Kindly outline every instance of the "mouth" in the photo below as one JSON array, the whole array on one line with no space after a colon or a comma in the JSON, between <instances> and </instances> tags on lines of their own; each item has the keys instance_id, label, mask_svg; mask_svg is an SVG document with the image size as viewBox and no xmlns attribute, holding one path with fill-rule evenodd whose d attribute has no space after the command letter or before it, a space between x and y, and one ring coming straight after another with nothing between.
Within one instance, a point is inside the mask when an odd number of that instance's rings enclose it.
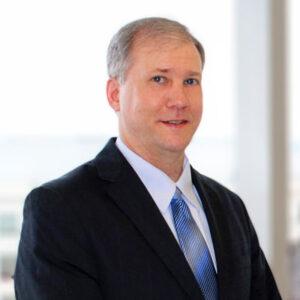
<instances>
[{"instance_id":1,"label":"mouth","mask_svg":"<svg viewBox=\"0 0 300 300\"><path fill-rule=\"evenodd\" d=\"M188 121L186 120L169 120L167 121L162 121L162 123L168 126L174 127L178 128L176 127L181 127L185 125Z\"/></svg>"},{"instance_id":2,"label":"mouth","mask_svg":"<svg viewBox=\"0 0 300 300\"><path fill-rule=\"evenodd\" d=\"M166 121L166 123L171 124L177 124L175 125L181 124L185 122L187 122L182 120L178 121L172 120L170 121Z\"/></svg>"}]
</instances>

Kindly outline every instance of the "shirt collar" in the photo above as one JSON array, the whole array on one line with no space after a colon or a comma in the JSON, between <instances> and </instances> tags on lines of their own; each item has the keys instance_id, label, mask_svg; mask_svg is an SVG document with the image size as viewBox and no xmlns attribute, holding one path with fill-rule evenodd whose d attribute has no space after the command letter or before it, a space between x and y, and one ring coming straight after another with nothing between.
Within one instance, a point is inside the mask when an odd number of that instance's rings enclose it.
<instances>
[{"instance_id":1,"label":"shirt collar","mask_svg":"<svg viewBox=\"0 0 300 300\"><path fill-rule=\"evenodd\" d=\"M176 183L171 179L162 171L151 164L135 153L131 150L122 142L121 138L117 138L116 145L132 167L135 171L145 186L163 215L165 214L175 193L177 186L183 194L191 204L195 206L198 202L194 192L191 177L191 170L189 162L186 156L184 159L183 171L179 179Z\"/></svg>"}]
</instances>

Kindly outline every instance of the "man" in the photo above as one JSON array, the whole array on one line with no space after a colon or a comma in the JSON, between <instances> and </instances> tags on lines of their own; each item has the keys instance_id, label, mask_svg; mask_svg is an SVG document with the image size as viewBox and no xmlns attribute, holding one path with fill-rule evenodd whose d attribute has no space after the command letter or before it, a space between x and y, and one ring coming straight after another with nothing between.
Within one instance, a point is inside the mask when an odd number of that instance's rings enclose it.
<instances>
[{"instance_id":1,"label":"man","mask_svg":"<svg viewBox=\"0 0 300 300\"><path fill-rule=\"evenodd\" d=\"M184 153L201 120L202 110L202 95L201 80L204 63L204 52L200 43L180 23L160 18L147 18L125 25L113 38L108 50L108 71L107 96L110 105L117 114L119 123L119 138L110 140L96 158L60 178L33 190L26 199L24 210L24 219L15 274L16 299L40 300L47 299L210 299L281 299L269 267L260 248L256 234L244 206L239 197L214 181L200 174L193 169Z\"/></svg>"}]
</instances>

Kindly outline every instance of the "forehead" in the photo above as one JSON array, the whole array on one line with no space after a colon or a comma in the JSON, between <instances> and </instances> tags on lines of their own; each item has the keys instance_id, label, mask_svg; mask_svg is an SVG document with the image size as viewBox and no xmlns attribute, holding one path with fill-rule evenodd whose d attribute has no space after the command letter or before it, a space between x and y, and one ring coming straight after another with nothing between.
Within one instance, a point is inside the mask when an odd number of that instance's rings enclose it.
<instances>
[{"instance_id":1,"label":"forehead","mask_svg":"<svg viewBox=\"0 0 300 300\"><path fill-rule=\"evenodd\" d=\"M196 47L192 42L188 40L184 40L180 37L160 36L155 36L150 38L139 38L135 40L132 46L130 53L130 57L131 67L135 64L152 65L158 65L170 62L174 63L178 62L178 65L184 61L187 65L189 63L194 66L194 69L198 67L202 70L202 65L201 58L200 54Z\"/></svg>"}]
</instances>

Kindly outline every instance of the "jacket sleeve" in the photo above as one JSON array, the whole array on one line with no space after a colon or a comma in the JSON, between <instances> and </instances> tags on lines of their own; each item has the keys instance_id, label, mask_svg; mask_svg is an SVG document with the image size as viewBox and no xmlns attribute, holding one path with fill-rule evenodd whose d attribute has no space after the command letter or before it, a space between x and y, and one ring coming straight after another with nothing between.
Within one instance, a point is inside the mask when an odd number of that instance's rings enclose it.
<instances>
[{"instance_id":1,"label":"jacket sleeve","mask_svg":"<svg viewBox=\"0 0 300 300\"><path fill-rule=\"evenodd\" d=\"M88 250L88 243L82 226L79 219L72 213L71 209L57 192L49 188L41 187L31 192L25 200L24 211L24 216L15 272L15 292L17 300L44 300L77 299L102 300L99 280L97 280L97 270L94 269L91 254Z\"/></svg>"}]
</instances>

